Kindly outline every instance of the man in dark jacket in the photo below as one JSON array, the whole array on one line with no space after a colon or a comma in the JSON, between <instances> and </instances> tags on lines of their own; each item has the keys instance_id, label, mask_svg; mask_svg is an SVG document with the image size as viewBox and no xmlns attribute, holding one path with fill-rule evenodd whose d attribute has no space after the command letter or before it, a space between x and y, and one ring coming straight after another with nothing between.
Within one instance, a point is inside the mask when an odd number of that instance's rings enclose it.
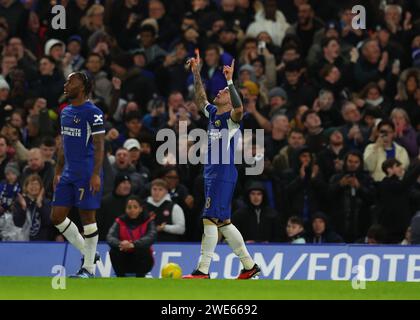
<instances>
[{"instance_id":1,"label":"man in dark jacket","mask_svg":"<svg viewBox=\"0 0 420 320\"><path fill-rule=\"evenodd\" d=\"M386 228L388 235L388 243L399 243L404 238L405 232L410 223L412 214L410 209L409 196L409 191L420 175L420 162L417 161L415 165L406 173L399 160L392 158L386 160L382 165L382 169L387 175L379 184L378 191L377 218L379 224Z\"/></svg>"},{"instance_id":2,"label":"man in dark jacket","mask_svg":"<svg viewBox=\"0 0 420 320\"><path fill-rule=\"evenodd\" d=\"M313 215L311 228L306 239L306 243L314 243L318 244L327 243L340 243L344 242L340 235L335 232L329 228L327 216L323 212L318 212Z\"/></svg>"},{"instance_id":3,"label":"man in dark jacket","mask_svg":"<svg viewBox=\"0 0 420 320\"><path fill-rule=\"evenodd\" d=\"M348 151L348 149L344 143L344 139L342 134L338 128L330 128L325 131L327 138L328 142L328 146L319 153L317 158L317 162L324 177L325 181L329 181L332 176L342 170L344 157Z\"/></svg>"},{"instance_id":4,"label":"man in dark jacket","mask_svg":"<svg viewBox=\"0 0 420 320\"><path fill-rule=\"evenodd\" d=\"M287 208L288 217L292 216L296 216L300 217L304 220L306 229L311 219L312 214L320 210L325 202L325 200L327 189L327 185L322 177L317 164L315 163L308 147L304 146L296 151L294 155L292 169L285 172L284 177L286 185L286 197L288 201Z\"/></svg>"},{"instance_id":5,"label":"man in dark jacket","mask_svg":"<svg viewBox=\"0 0 420 320\"><path fill-rule=\"evenodd\" d=\"M361 153L357 151L352 151L347 153L344 160L343 172L335 175L331 178L328 191L329 201L331 205L330 209L332 220L336 230L342 235L347 243L351 243L364 236L372 222L370 210L375 194L375 187L372 179L369 174L363 170L363 157Z\"/></svg>"},{"instance_id":6,"label":"man in dark jacket","mask_svg":"<svg viewBox=\"0 0 420 320\"><path fill-rule=\"evenodd\" d=\"M117 218L108 233L107 241L111 248L110 255L113 267L115 272L118 277L125 277L127 273L135 273L137 277L144 277L152 268L154 264L152 244L155 242L157 235L156 227L152 217L143 209L143 205L140 199L134 195L128 198L125 214Z\"/></svg>"},{"instance_id":7,"label":"man in dark jacket","mask_svg":"<svg viewBox=\"0 0 420 320\"><path fill-rule=\"evenodd\" d=\"M115 177L114 184L114 188L112 192L104 197L101 203L101 207L98 212L97 219L99 234L99 241L105 241L109 230L112 225L117 217L124 213L126 205L127 200L131 193L131 187L132 189L131 181L129 176L125 174L119 174Z\"/></svg>"},{"instance_id":8,"label":"man in dark jacket","mask_svg":"<svg viewBox=\"0 0 420 320\"><path fill-rule=\"evenodd\" d=\"M232 217L232 223L235 224L238 229L247 243L262 242L269 242L278 241L281 233L280 227L277 228L277 223L276 223L278 214L275 210L268 206L266 191L263 184L257 180L250 183L246 193L245 200L246 206L236 211Z\"/></svg>"}]
</instances>

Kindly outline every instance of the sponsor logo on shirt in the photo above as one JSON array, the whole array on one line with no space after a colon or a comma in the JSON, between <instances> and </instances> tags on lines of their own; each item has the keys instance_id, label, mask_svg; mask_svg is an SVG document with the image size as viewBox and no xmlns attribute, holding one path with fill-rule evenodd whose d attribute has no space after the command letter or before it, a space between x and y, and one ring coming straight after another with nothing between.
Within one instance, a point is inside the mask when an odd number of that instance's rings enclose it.
<instances>
[{"instance_id":1,"label":"sponsor logo on shirt","mask_svg":"<svg viewBox=\"0 0 420 320\"><path fill-rule=\"evenodd\" d=\"M64 135L75 137L81 137L81 135L82 133L80 128L75 128L63 126L61 128L61 134Z\"/></svg>"},{"instance_id":2,"label":"sponsor logo on shirt","mask_svg":"<svg viewBox=\"0 0 420 320\"><path fill-rule=\"evenodd\" d=\"M218 140L222 138L222 132L217 130L210 130L209 132L208 130L208 135L210 140L213 141Z\"/></svg>"},{"instance_id":3,"label":"sponsor logo on shirt","mask_svg":"<svg viewBox=\"0 0 420 320\"><path fill-rule=\"evenodd\" d=\"M102 114L96 115L95 113L94 117L94 121L93 125L95 126L96 125L102 125L103 123L103 116Z\"/></svg>"}]
</instances>

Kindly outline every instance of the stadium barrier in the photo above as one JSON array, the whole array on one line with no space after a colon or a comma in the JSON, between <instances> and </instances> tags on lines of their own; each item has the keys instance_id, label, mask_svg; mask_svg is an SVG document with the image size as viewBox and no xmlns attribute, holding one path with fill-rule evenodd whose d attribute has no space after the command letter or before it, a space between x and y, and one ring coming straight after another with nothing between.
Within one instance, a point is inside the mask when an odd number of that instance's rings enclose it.
<instances>
[{"instance_id":1,"label":"stadium barrier","mask_svg":"<svg viewBox=\"0 0 420 320\"><path fill-rule=\"evenodd\" d=\"M262 270L261 279L290 280L355 280L359 276L368 281L403 281L416 282L420 281L420 246L383 246L349 245L270 245L248 245L249 251ZM58 265L64 266L67 274L75 272L80 266L80 253L68 243L0 242L0 276L55 276L53 268ZM180 265L184 273L190 273L196 266L200 251L200 245L189 243L160 243L153 246L155 253L155 265L148 277L159 277L162 266L169 262L174 262ZM235 278L239 273L241 266L238 259L227 245L218 245L211 268L211 277L228 279ZM101 256L101 261L97 263L96 276L101 277L110 277L114 275L109 254L109 246L104 243L100 243L97 248Z\"/></svg>"}]
</instances>

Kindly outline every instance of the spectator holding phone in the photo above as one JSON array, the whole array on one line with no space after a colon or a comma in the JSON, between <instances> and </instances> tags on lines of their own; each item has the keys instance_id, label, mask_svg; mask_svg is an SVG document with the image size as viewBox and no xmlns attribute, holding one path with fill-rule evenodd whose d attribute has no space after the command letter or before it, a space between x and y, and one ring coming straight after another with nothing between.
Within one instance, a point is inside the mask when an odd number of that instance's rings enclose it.
<instances>
[{"instance_id":1,"label":"spectator holding phone","mask_svg":"<svg viewBox=\"0 0 420 320\"><path fill-rule=\"evenodd\" d=\"M367 146L364 152L364 159L365 169L370 172L371 176L376 182L380 182L386 175L382 169L382 165L385 160L395 158L401 163L403 169L407 169L409 165L410 161L408 154L405 148L395 142L395 126L393 122L388 120L383 120L378 125L377 130L379 134L375 142Z\"/></svg>"}]
</instances>

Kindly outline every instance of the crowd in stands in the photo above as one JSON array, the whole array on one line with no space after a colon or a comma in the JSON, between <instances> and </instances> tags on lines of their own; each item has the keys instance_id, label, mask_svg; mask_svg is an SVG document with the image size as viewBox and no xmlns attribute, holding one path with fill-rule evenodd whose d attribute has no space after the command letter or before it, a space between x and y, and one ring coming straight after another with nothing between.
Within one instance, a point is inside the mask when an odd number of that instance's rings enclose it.
<instances>
[{"instance_id":1,"label":"crowd in stands","mask_svg":"<svg viewBox=\"0 0 420 320\"><path fill-rule=\"evenodd\" d=\"M264 172L257 176L245 175L245 165L238 165L239 178L232 207L232 220L248 243L288 242L293 243L389 243L420 244L419 218L420 201L420 2L410 0L143 0L0 0L0 240L65 241L52 226L50 218L56 152L61 146L59 113L69 104L62 91L68 75L75 71L84 71L94 84L91 99L104 112L106 121L106 155L104 163L104 197L97 215L101 241L111 240L116 227L115 219L125 213L127 199L134 195L143 198L141 218L147 221L147 214L153 214L158 241L199 241L202 233L201 214L205 204L203 185L202 165L177 164L176 155L168 154L158 162L155 155L160 143L156 138L158 131L167 127L179 133L179 121L186 121L188 132L196 128L207 129L207 119L194 102L193 78L185 63L199 48L203 62L201 75L210 102L226 84L222 69L235 59L235 84L243 96L244 114L243 129L264 129ZM54 29L52 7L59 4L65 7L66 29ZM351 24L356 17L351 8L357 3L366 9L366 29L357 29ZM72 220L77 221L79 215L72 213Z\"/></svg>"}]
</instances>

